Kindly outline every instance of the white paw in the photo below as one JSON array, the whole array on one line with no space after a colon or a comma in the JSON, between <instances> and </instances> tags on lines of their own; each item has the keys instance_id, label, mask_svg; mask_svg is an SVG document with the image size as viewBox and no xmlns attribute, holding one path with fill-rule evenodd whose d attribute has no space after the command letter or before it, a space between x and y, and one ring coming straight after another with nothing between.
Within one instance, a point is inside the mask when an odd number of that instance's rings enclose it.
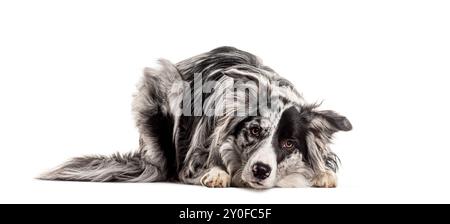
<instances>
[{"instance_id":1,"label":"white paw","mask_svg":"<svg viewBox=\"0 0 450 224\"><path fill-rule=\"evenodd\" d=\"M204 186L214 188L220 188L229 187L231 182L231 176L226 172L219 168L215 167L213 167L210 171L205 174L204 175L201 179L201 184Z\"/></svg>"},{"instance_id":2,"label":"white paw","mask_svg":"<svg viewBox=\"0 0 450 224\"><path fill-rule=\"evenodd\" d=\"M336 174L330 171L326 171L322 173L317 175L313 180L313 185L314 187L331 188L335 188L337 185Z\"/></svg>"}]
</instances>

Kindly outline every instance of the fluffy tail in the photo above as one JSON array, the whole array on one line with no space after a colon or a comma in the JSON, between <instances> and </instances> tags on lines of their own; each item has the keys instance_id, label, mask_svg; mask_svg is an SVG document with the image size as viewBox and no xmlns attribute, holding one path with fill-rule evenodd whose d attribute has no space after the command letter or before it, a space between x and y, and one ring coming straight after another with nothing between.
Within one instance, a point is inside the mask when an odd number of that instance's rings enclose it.
<instances>
[{"instance_id":1,"label":"fluffy tail","mask_svg":"<svg viewBox=\"0 0 450 224\"><path fill-rule=\"evenodd\" d=\"M47 180L81 181L104 182L154 182L163 180L163 176L160 169L142 160L139 153L130 153L124 155L116 154L109 156L90 156L74 158L55 169L38 177L38 179Z\"/></svg>"}]
</instances>

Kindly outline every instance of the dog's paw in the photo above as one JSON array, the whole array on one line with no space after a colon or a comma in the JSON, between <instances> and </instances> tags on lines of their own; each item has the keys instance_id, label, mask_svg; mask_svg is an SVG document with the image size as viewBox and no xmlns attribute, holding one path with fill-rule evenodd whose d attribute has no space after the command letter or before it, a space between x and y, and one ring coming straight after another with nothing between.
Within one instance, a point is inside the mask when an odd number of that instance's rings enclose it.
<instances>
[{"instance_id":1,"label":"dog's paw","mask_svg":"<svg viewBox=\"0 0 450 224\"><path fill-rule=\"evenodd\" d=\"M337 185L337 181L335 173L334 173L330 171L326 171L316 175L313 179L312 184L314 187L329 188L335 188Z\"/></svg>"},{"instance_id":2,"label":"dog's paw","mask_svg":"<svg viewBox=\"0 0 450 224\"><path fill-rule=\"evenodd\" d=\"M221 169L216 167L214 167L201 178L201 184L204 186L214 188L220 188L229 187L231 182L231 178L229 174Z\"/></svg>"}]
</instances>

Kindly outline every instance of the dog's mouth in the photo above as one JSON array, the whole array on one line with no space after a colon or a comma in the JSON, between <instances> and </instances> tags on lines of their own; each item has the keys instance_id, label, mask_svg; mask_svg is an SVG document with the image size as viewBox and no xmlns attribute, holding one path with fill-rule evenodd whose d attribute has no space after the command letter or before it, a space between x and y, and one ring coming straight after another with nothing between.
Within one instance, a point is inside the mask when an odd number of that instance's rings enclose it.
<instances>
[{"instance_id":1,"label":"dog's mouth","mask_svg":"<svg viewBox=\"0 0 450 224\"><path fill-rule=\"evenodd\" d=\"M256 181L254 181L250 183L257 185L258 186L265 186L261 183Z\"/></svg>"},{"instance_id":2,"label":"dog's mouth","mask_svg":"<svg viewBox=\"0 0 450 224\"><path fill-rule=\"evenodd\" d=\"M267 186L260 182L256 181L250 181L252 182L247 182L250 187L256 189L264 189L269 188L271 187Z\"/></svg>"},{"instance_id":3,"label":"dog's mouth","mask_svg":"<svg viewBox=\"0 0 450 224\"><path fill-rule=\"evenodd\" d=\"M270 188L273 186L268 182L263 180L251 179L249 180L243 180L247 186L248 187L256 189L265 189Z\"/></svg>"}]
</instances>

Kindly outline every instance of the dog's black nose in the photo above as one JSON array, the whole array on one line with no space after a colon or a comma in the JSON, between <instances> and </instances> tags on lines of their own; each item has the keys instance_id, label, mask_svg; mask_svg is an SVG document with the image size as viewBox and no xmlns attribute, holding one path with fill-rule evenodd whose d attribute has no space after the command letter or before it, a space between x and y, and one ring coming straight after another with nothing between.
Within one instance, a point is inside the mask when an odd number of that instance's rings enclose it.
<instances>
[{"instance_id":1,"label":"dog's black nose","mask_svg":"<svg viewBox=\"0 0 450 224\"><path fill-rule=\"evenodd\" d=\"M269 177L271 170L270 166L266 165L268 164L261 163L257 163L252 166L252 170L254 177L256 177L258 179L263 180Z\"/></svg>"}]
</instances>

